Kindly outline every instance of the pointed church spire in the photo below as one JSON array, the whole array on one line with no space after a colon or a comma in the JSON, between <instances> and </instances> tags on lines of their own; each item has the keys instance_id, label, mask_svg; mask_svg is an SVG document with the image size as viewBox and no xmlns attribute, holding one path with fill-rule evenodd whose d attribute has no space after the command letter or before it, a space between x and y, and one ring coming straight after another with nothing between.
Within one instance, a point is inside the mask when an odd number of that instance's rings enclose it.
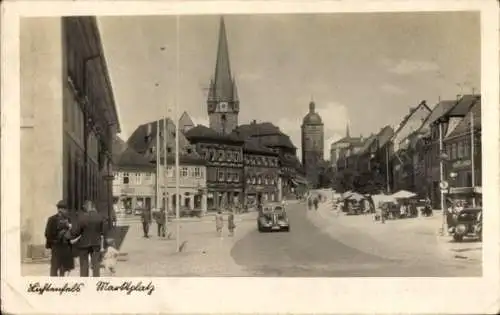
<instances>
[{"instance_id":1,"label":"pointed church spire","mask_svg":"<svg viewBox=\"0 0 500 315\"><path fill-rule=\"evenodd\" d=\"M213 79L211 79L209 84L208 99L210 101L216 100L215 99L215 85Z\"/></svg>"},{"instance_id":2,"label":"pointed church spire","mask_svg":"<svg viewBox=\"0 0 500 315\"><path fill-rule=\"evenodd\" d=\"M350 138L350 133L349 122L347 122L346 127L346 138Z\"/></svg>"},{"instance_id":3,"label":"pointed church spire","mask_svg":"<svg viewBox=\"0 0 500 315\"><path fill-rule=\"evenodd\" d=\"M218 100L230 101L232 97L233 84L232 80L230 67L228 47L226 31L225 26L224 19L222 16L220 20L219 34L219 38L216 63L215 74L215 95Z\"/></svg>"},{"instance_id":4,"label":"pointed church spire","mask_svg":"<svg viewBox=\"0 0 500 315\"><path fill-rule=\"evenodd\" d=\"M238 102L239 100L239 98L237 88L236 80L237 79L233 78L233 88L232 92L233 101Z\"/></svg>"}]
</instances>

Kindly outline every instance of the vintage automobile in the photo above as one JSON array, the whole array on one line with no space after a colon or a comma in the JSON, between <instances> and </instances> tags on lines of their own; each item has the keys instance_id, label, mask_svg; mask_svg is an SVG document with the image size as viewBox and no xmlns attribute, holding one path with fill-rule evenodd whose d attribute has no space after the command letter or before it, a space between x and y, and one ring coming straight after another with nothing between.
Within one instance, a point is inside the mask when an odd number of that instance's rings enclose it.
<instances>
[{"instance_id":1,"label":"vintage automobile","mask_svg":"<svg viewBox=\"0 0 500 315\"><path fill-rule=\"evenodd\" d=\"M482 208L466 208L456 213L450 214L450 217L448 221L448 231L450 235L452 235L454 240L458 242L462 241L464 237L470 237L479 239L481 242L482 238Z\"/></svg>"},{"instance_id":2,"label":"vintage automobile","mask_svg":"<svg viewBox=\"0 0 500 315\"><path fill-rule=\"evenodd\" d=\"M264 205L259 213L257 220L258 232L271 231L283 231L290 232L290 226L286 211L284 206L280 205Z\"/></svg>"}]
</instances>

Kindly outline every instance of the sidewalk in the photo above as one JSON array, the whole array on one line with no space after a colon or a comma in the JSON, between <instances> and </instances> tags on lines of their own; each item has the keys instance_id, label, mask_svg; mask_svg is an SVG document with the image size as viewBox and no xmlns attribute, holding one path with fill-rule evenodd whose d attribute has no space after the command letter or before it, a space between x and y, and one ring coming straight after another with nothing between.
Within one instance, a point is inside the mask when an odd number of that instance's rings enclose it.
<instances>
[{"instance_id":1,"label":"sidewalk","mask_svg":"<svg viewBox=\"0 0 500 315\"><path fill-rule=\"evenodd\" d=\"M156 222L150 226L150 239L143 238L142 225L140 220L125 223L129 228L120 250L120 255L115 276L120 277L137 277L188 276L242 276L246 275L245 271L233 261L230 254L233 244L242 238L249 232L255 229L256 212L235 215L236 228L234 237L228 237L227 223L226 219L222 239L216 235L214 217L204 217L197 220L180 220L180 244L184 244L182 252L177 252L177 242L175 238L176 228L176 222L168 222L166 231L172 233L172 239L164 239L156 236L157 230ZM49 276L49 260L36 263L23 263L21 267L21 274L25 276ZM76 257L75 262L75 269L70 276L79 276L79 263ZM101 276L110 276L105 270L101 268Z\"/></svg>"},{"instance_id":2,"label":"sidewalk","mask_svg":"<svg viewBox=\"0 0 500 315\"><path fill-rule=\"evenodd\" d=\"M398 259L427 260L433 261L437 257L444 261L450 261L465 260L478 263L482 262L482 243L476 242L468 242L458 243L452 242L452 238L447 235L441 236L439 232L442 221L441 211L436 211L433 217L422 217L387 221L383 224L373 219L373 215L363 215L347 216L342 213L338 213L331 210L331 205L324 202L317 211L308 211L308 218L327 233L349 246L381 256Z\"/></svg>"},{"instance_id":3,"label":"sidewalk","mask_svg":"<svg viewBox=\"0 0 500 315\"><path fill-rule=\"evenodd\" d=\"M228 236L227 226L225 227L222 239L216 235L215 224L203 224L208 221L200 221L187 224L180 222L180 243L183 248L182 252L176 252L177 242L175 238L176 228L175 221L166 226L168 230L173 235L171 239L157 238L156 233L156 225L152 224L150 232L151 237L147 239L142 237L142 225L138 222L132 225L122 247L121 252L127 252L128 260L119 263L116 276L126 277L131 276L157 277L162 276L228 276L245 275L244 270L234 262L230 255L233 244L255 228L255 224L249 220L245 217L236 219L237 224L236 233L232 238Z\"/></svg>"}]
</instances>

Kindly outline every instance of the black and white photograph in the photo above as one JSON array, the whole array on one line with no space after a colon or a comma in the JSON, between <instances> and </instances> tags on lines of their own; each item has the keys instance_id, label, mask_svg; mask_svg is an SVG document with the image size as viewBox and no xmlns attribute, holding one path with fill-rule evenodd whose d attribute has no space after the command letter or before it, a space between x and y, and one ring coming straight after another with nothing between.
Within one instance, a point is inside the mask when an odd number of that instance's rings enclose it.
<instances>
[{"instance_id":1,"label":"black and white photograph","mask_svg":"<svg viewBox=\"0 0 500 315\"><path fill-rule=\"evenodd\" d=\"M110 290L124 278L155 295L153 286L169 278L211 280L214 288L219 280L221 295L251 295L251 287L238 293L223 279L253 279L279 281L307 279L416 279L450 279L498 277L486 271L485 257L496 254L482 244L497 243L498 217L498 68L485 75L485 56L498 57L498 41L485 38L485 6L471 0L471 9L421 10L353 10L244 12L224 10L206 13L139 12L122 14L80 9L67 14L18 16L16 49L19 60L2 73L2 129L16 136L2 142L2 220L16 212L2 227L2 238L9 227L8 240L2 241L2 255L17 262L21 277L34 277L56 283L90 281ZM6 104L5 91L9 89L8 70L17 69L17 104ZM377 286L357 284L363 297ZM485 41L493 43L497 55L485 52ZM5 113L7 107L16 106L17 119ZM292 302L255 302L259 306ZM273 291L287 288L274 282ZM163 288L161 294L172 295L172 291ZM499 263L495 256L488 268ZM15 173L19 180L9 183Z\"/></svg>"}]
</instances>

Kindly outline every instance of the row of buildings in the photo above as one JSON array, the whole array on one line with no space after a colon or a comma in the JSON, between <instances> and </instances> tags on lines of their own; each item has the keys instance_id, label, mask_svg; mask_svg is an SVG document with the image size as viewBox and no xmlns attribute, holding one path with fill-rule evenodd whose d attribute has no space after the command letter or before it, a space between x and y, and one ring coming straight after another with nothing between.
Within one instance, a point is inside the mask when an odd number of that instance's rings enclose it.
<instances>
[{"instance_id":1,"label":"row of buildings","mask_svg":"<svg viewBox=\"0 0 500 315\"><path fill-rule=\"evenodd\" d=\"M56 203L60 200L65 200L73 216L82 207L84 200L93 200L99 211L108 216L113 203L112 186L113 140L120 129L116 106L97 24L95 17L56 17L39 19L22 19L20 26L20 96L21 124L20 128L21 170L21 258L38 258L46 256L44 231L47 218L56 213Z\"/></svg>"},{"instance_id":2,"label":"row of buildings","mask_svg":"<svg viewBox=\"0 0 500 315\"><path fill-rule=\"evenodd\" d=\"M481 182L481 95L462 95L453 100L444 100L431 107L424 101L409 110L408 114L395 126L386 126L365 138L361 137L351 137L347 128L345 137L331 144L331 160L335 173L335 189L340 191L355 190L365 193L392 192L404 189L417 193L422 197L429 197L435 208L441 208L441 179L447 182L452 191L480 191ZM441 163L443 168L441 174Z\"/></svg>"},{"instance_id":3,"label":"row of buildings","mask_svg":"<svg viewBox=\"0 0 500 315\"><path fill-rule=\"evenodd\" d=\"M302 165L296 155L296 148L288 136L272 123L253 121L247 124L238 124L240 105L236 82L231 72L226 31L223 17L220 21L218 48L214 76L209 85L206 107L210 126L196 125L185 111L176 124L168 117L139 126L122 146L123 150L116 158L115 175L113 183L113 194L119 208L134 209L138 208L162 206L170 210L178 203L181 207L193 210L213 211L226 206L251 203L255 200L279 201L284 197L294 197L306 189L307 183ZM179 139L178 152L180 159L179 179L180 185L179 195L176 194L175 175L176 135ZM322 153L322 145L311 141ZM312 116L316 115L312 104L311 108ZM314 160L307 153L308 160ZM154 165L159 165L158 171Z\"/></svg>"}]
</instances>

